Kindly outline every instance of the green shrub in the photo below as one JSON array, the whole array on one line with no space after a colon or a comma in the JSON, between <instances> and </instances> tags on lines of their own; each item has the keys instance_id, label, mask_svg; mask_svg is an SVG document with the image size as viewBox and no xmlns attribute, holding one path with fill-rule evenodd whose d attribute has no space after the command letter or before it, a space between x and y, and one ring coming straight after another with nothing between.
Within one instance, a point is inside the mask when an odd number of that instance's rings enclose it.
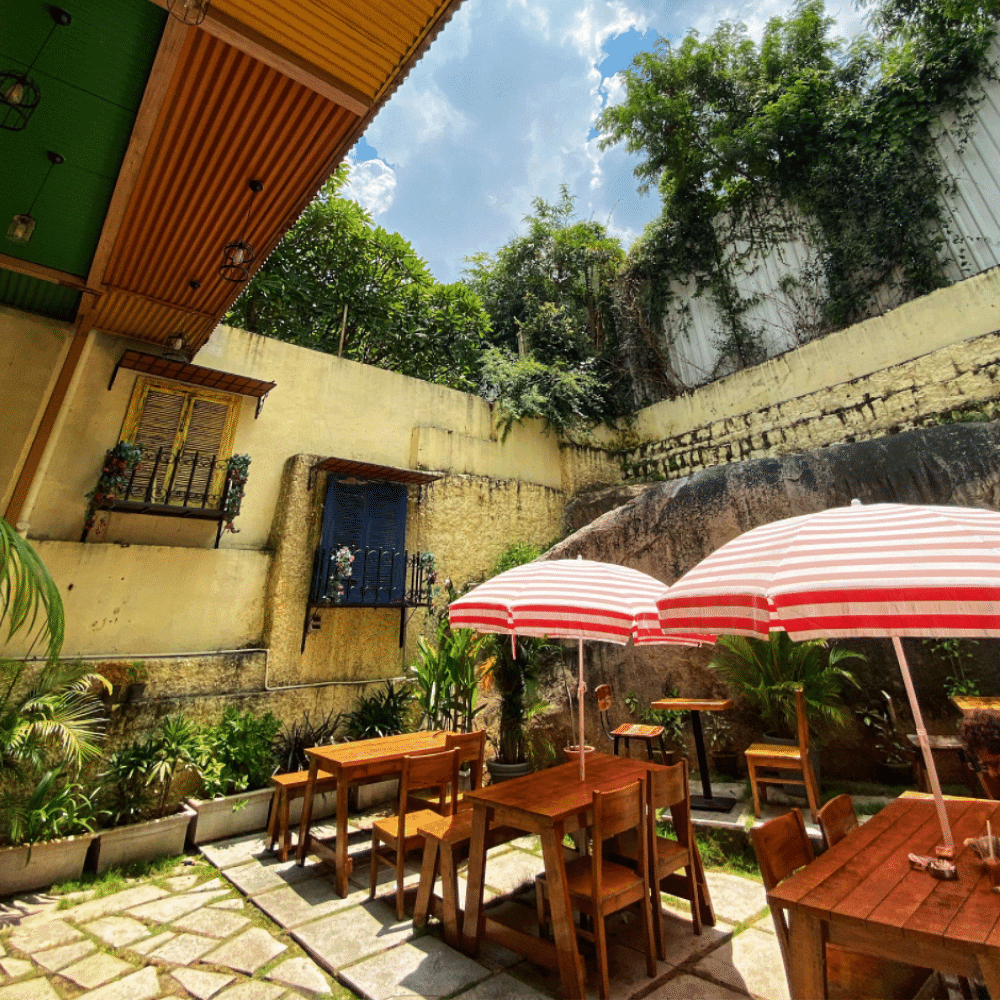
<instances>
[{"instance_id":1,"label":"green shrub","mask_svg":"<svg viewBox=\"0 0 1000 1000\"><path fill-rule=\"evenodd\" d=\"M207 727L201 734L201 745L198 756L198 766L202 776L201 794L207 797L217 797L266 787L277 766L275 742L282 724L270 711L259 717L251 711L241 712L232 705L225 709L222 720L216 725Z\"/></svg>"}]
</instances>

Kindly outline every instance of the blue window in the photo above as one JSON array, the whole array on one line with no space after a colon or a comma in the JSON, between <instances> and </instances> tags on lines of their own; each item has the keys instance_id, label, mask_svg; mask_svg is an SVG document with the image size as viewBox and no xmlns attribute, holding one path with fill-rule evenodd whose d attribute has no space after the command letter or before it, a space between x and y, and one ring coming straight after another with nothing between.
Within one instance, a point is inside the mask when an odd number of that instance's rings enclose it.
<instances>
[{"instance_id":1,"label":"blue window","mask_svg":"<svg viewBox=\"0 0 1000 1000\"><path fill-rule=\"evenodd\" d=\"M364 605L371 606L402 603L404 595L406 572L405 536L407 493L405 485L384 481L341 481L331 477L328 482L321 539L321 553L314 582L314 595L318 592L332 599L336 581L331 578L333 554L345 546L355 555L350 579L343 581L344 592L339 602L344 605Z\"/></svg>"}]
</instances>

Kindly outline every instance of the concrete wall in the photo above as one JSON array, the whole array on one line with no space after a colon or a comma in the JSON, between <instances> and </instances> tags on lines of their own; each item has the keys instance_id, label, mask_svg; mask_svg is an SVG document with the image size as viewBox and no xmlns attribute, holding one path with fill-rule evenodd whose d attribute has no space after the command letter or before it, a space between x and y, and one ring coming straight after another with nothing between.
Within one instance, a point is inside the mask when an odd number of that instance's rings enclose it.
<instances>
[{"instance_id":1,"label":"concrete wall","mask_svg":"<svg viewBox=\"0 0 1000 1000\"><path fill-rule=\"evenodd\" d=\"M638 413L633 430L643 443L625 454L626 475L639 479L679 477L696 470L733 461L795 453L833 443L874 437L912 427L955 411L980 410L998 396L995 383L1000 360L1000 269L995 269L906 304L891 312L844 330L672 400L656 404Z\"/></svg>"},{"instance_id":2,"label":"concrete wall","mask_svg":"<svg viewBox=\"0 0 1000 1000\"><path fill-rule=\"evenodd\" d=\"M32 440L68 349L73 333L71 325L43 317L26 314L6 307L0 307L0 515L6 509Z\"/></svg>"}]
</instances>

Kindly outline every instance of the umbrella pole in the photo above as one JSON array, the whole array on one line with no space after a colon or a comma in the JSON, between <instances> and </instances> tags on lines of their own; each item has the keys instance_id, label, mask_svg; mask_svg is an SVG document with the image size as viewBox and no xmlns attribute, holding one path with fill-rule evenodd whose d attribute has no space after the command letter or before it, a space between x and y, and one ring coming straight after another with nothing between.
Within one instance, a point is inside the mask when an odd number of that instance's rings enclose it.
<instances>
[{"instance_id":1,"label":"umbrella pole","mask_svg":"<svg viewBox=\"0 0 1000 1000\"><path fill-rule=\"evenodd\" d=\"M949 858L953 856L954 846L952 834L945 807L935 764L910 673L899 636L893 634L892 638L913 715L917 733L934 799L944 841L944 850L938 849L938 853Z\"/></svg>"},{"instance_id":2,"label":"umbrella pole","mask_svg":"<svg viewBox=\"0 0 1000 1000\"><path fill-rule=\"evenodd\" d=\"M579 751L580 761L579 765L580 781L584 782L585 778L584 699L586 688L583 675L584 668L583 643L582 637L578 639L578 701L579 723Z\"/></svg>"}]
</instances>

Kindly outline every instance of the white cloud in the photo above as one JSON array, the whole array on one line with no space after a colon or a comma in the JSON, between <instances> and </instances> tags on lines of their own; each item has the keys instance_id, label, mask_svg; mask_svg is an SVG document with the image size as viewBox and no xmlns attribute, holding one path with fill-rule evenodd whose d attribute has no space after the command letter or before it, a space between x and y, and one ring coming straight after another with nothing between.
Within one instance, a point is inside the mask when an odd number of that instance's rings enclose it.
<instances>
[{"instance_id":1,"label":"white cloud","mask_svg":"<svg viewBox=\"0 0 1000 1000\"><path fill-rule=\"evenodd\" d=\"M353 153L348 159L351 168L348 182L342 190L342 196L358 201L374 218L385 213L392 206L397 180L395 171L387 164L379 159L367 160L360 164L353 163Z\"/></svg>"}]
</instances>

